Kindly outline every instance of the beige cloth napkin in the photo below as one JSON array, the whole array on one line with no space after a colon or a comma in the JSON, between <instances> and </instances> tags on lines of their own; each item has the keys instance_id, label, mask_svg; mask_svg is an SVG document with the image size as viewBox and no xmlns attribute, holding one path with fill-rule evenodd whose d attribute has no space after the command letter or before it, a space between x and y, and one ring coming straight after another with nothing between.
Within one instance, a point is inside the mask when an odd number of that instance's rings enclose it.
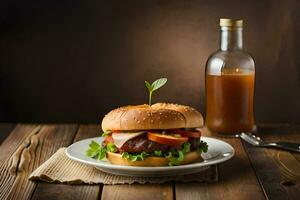
<instances>
[{"instance_id":1,"label":"beige cloth napkin","mask_svg":"<svg viewBox=\"0 0 300 200\"><path fill-rule=\"evenodd\" d=\"M79 184L85 183L88 184L127 184L138 183L142 184L147 183L162 183L170 181L189 182L214 182L218 181L217 167L215 166L208 167L208 169L201 172L195 174L178 176L164 177L140 177L122 176L109 174L101 171L93 167L70 159L66 156L65 152L65 148L60 148L53 156L34 171L29 177L30 180L39 180L54 183Z\"/></svg>"}]
</instances>

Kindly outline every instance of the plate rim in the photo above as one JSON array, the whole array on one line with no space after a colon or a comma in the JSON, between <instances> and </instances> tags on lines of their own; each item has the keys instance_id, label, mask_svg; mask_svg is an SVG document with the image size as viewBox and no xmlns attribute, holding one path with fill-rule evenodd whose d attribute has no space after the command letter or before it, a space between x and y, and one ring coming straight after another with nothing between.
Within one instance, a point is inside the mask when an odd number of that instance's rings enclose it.
<instances>
[{"instance_id":1,"label":"plate rim","mask_svg":"<svg viewBox=\"0 0 300 200\"><path fill-rule=\"evenodd\" d=\"M226 156L223 157L219 159L206 162L205 161L176 166L162 166L158 167L146 166L134 166L118 165L112 164L106 161L102 161L106 163L100 163L92 161L84 160L75 156L71 155L69 151L75 146L79 143L81 143L87 141L96 140L100 140L98 139L102 137L97 137L89 138L82 140L76 142L67 147L65 150L66 155L71 159L81 163L87 164L91 166L96 167L114 170L126 170L143 172L150 171L155 171L168 170L172 171L173 170L177 170L192 169L201 167L208 166L224 162L232 158L235 154L235 149L228 143L224 141L211 137L202 136L201 139L203 140L207 139L210 140L214 140L218 142L224 143L231 150L230 155Z\"/></svg>"}]
</instances>

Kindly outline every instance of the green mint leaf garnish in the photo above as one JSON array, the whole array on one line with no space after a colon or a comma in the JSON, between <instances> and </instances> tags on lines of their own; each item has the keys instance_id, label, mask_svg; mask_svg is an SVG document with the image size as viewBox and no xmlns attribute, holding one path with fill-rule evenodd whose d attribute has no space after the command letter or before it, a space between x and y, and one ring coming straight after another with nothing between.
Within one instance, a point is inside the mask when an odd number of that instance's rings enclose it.
<instances>
[{"instance_id":1,"label":"green mint leaf garnish","mask_svg":"<svg viewBox=\"0 0 300 200\"><path fill-rule=\"evenodd\" d=\"M199 146L197 150L197 151L200 155L203 151L205 154L208 150L208 146L206 142L202 141L201 141Z\"/></svg>"},{"instance_id":2,"label":"green mint leaf garnish","mask_svg":"<svg viewBox=\"0 0 300 200\"><path fill-rule=\"evenodd\" d=\"M90 149L93 150L97 150L100 146L97 142L93 141L89 144Z\"/></svg>"},{"instance_id":3,"label":"green mint leaf garnish","mask_svg":"<svg viewBox=\"0 0 300 200\"><path fill-rule=\"evenodd\" d=\"M98 159L101 160L105 158L106 156L106 152L107 152L105 148L101 147L99 150L98 155Z\"/></svg>"},{"instance_id":4,"label":"green mint leaf garnish","mask_svg":"<svg viewBox=\"0 0 300 200\"><path fill-rule=\"evenodd\" d=\"M167 78L161 78L156 80L151 84L147 81L145 81L145 84L149 92L149 105L151 105L152 101L152 96L153 92L157 90L162 87L162 86L166 84L167 80Z\"/></svg>"},{"instance_id":5,"label":"green mint leaf garnish","mask_svg":"<svg viewBox=\"0 0 300 200\"><path fill-rule=\"evenodd\" d=\"M89 149L86 151L86 155L89 157L93 158L97 156L98 152L91 149Z\"/></svg>"},{"instance_id":6,"label":"green mint leaf garnish","mask_svg":"<svg viewBox=\"0 0 300 200\"><path fill-rule=\"evenodd\" d=\"M86 151L86 154L88 157L95 158L102 160L106 155L106 150L107 152L106 148L102 147L101 145L94 141L92 141L89 145L90 148Z\"/></svg>"}]
</instances>

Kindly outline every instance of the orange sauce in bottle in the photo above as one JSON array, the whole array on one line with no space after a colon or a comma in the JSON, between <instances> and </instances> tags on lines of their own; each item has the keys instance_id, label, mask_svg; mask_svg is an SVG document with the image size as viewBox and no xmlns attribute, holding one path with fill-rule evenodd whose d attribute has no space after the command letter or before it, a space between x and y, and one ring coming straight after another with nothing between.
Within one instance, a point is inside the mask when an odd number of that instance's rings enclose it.
<instances>
[{"instance_id":1,"label":"orange sauce in bottle","mask_svg":"<svg viewBox=\"0 0 300 200\"><path fill-rule=\"evenodd\" d=\"M211 130L222 134L231 133L238 133L244 131L249 131L253 130L255 125L254 122L253 106L254 90L254 84L255 76L254 72L246 74L240 73L232 73L226 74L214 75L206 74L206 123L207 127Z\"/></svg>"}]
</instances>

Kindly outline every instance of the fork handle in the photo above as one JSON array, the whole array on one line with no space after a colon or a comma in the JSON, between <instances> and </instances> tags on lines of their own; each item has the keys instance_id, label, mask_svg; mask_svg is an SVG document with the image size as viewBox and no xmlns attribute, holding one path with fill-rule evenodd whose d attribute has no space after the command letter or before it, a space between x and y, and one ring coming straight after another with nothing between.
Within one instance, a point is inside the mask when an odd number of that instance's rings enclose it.
<instances>
[{"instance_id":1,"label":"fork handle","mask_svg":"<svg viewBox=\"0 0 300 200\"><path fill-rule=\"evenodd\" d=\"M295 152L300 153L300 144L295 143L283 142L278 142L273 145L272 146L286 150Z\"/></svg>"}]
</instances>

